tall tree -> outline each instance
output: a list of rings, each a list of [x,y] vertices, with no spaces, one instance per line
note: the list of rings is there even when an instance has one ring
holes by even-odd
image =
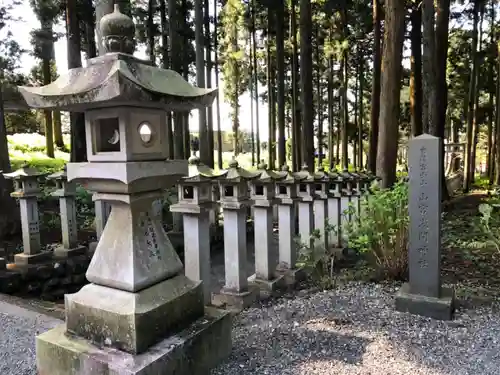
[[[472,177],[474,173],[474,165],[472,165],[472,152],[473,126],[475,109],[474,107],[475,101],[477,74],[477,68],[479,57],[477,49],[478,45],[478,34],[479,12],[482,0],[474,0],[473,19],[472,42],[472,63],[469,86],[469,90],[467,103],[467,128],[466,133],[467,139],[464,166],[465,166],[464,175],[464,181],[463,188],[466,193],[469,190]]]
[[[422,25],[422,10],[421,3],[414,2],[412,7],[411,16],[411,66],[410,89],[411,130],[411,134],[415,137],[423,133],[422,116],[422,104],[423,100],[422,83],[422,33],[421,29]]]
[[[311,0],[300,0],[300,20],[299,24],[300,42],[300,78],[301,88],[302,120],[303,128],[302,135],[304,140],[303,161],[307,164],[308,170],[312,172],[314,169],[314,131],[313,124],[314,120],[313,99],[313,93],[312,56],[312,17]]]
[[[379,131],[379,144],[377,152],[377,174],[381,179],[381,186],[385,188],[391,187],[396,180],[396,169],[398,145],[399,131],[400,96],[402,65],[401,65],[404,36],[405,16],[405,3],[399,0],[385,0],[385,19],[384,42],[381,67],[381,103],[379,121],[380,126]]]
[[[205,40],[206,62],[206,87],[211,89],[212,85],[212,65],[213,67],[212,58],[212,45],[211,41],[212,39],[210,31],[210,0],[204,0],[204,20]],[[213,114],[213,107],[208,105],[207,110],[207,125],[208,147],[209,151],[207,152],[211,155],[208,166],[212,168],[214,167],[214,137]],[[215,40],[218,36],[214,33],[213,37]]]
[[[75,1],[66,1],[66,22],[67,44],[67,56],[68,68],[70,69],[82,67],[81,52],[81,43],[78,13]],[[85,124],[84,114],[80,112],[70,112],[71,151],[70,158],[70,162],[81,162],[86,161],[87,157],[86,152],[86,147]],[[101,17],[108,13],[101,13]],[[102,48],[98,51],[103,52]],[[100,20],[98,17],[97,24]]]
[[[195,29],[196,57],[196,78],[198,87],[205,87],[205,57],[204,55],[206,43],[203,30],[204,25],[203,10],[204,0],[194,0]],[[209,137],[207,123],[207,115],[206,110],[203,109],[198,111],[199,127],[200,153],[200,158],[201,162],[207,165],[213,164],[213,152],[210,156],[209,142],[208,137]]]
[[[371,103],[370,136],[368,162],[369,170],[373,172],[376,171],[377,163],[377,155],[379,131],[379,123],[381,87],[381,18],[382,20],[381,13],[380,0],[373,0],[373,28],[374,34],[373,57],[373,71],[372,92]]]
[[[277,107],[278,129],[278,165],[281,166],[286,163],[285,126],[285,51],[284,47],[285,35],[285,5],[284,0],[276,0],[276,48],[277,70]]]

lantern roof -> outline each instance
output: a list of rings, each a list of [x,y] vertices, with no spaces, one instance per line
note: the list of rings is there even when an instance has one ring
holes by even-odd
[[[299,178],[300,181],[302,182],[309,183],[313,183],[315,180],[315,176],[311,173],[308,171],[308,167],[307,164],[303,164],[301,169],[300,171],[295,173],[294,175]]]
[[[238,183],[255,179],[261,175],[260,171],[253,172],[245,169],[240,166],[234,156],[230,162],[229,161],[228,168],[218,177],[219,181],[224,181],[232,183]]]
[[[212,104],[217,92],[216,88],[207,89],[196,87],[187,82],[180,74],[174,71],[154,67],[151,62],[138,59],[132,56],[135,49],[135,27],[132,20],[126,15],[120,12],[119,7],[116,3],[114,12],[103,17],[99,25],[107,53],[101,56],[88,60],[86,67],[71,69],[53,82],[45,86],[37,87],[19,86],[19,91],[28,107],[43,109],[55,109],[73,111],[85,111],[90,109],[121,106],[138,106],[166,110],[185,111],[204,108]]]
[[[67,167],[65,164],[63,168],[61,171],[53,173],[48,176],[47,175],[47,179],[54,180],[62,180],[66,181],[67,179]]]
[[[20,180],[35,179],[39,177],[45,176],[48,174],[38,172],[37,170],[31,167],[30,167],[26,164],[25,164],[15,171],[10,173],[3,173],[3,176],[8,179],[16,180]]]
[[[280,181],[284,179],[285,179],[286,175],[283,173],[277,172],[272,170],[268,168],[267,164],[262,161],[258,166],[258,170],[260,173],[260,177],[259,175],[258,181],[262,183],[271,183],[275,181]]]
[[[188,161],[189,166],[188,167],[188,176],[183,177],[181,180],[183,182],[194,183],[198,183],[211,181],[220,176],[214,170],[202,163],[201,163],[200,159],[196,156],[191,156]]]

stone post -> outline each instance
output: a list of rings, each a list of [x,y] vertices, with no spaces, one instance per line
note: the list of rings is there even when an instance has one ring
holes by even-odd
[[[62,245],[55,249],[55,256],[64,257],[79,255],[86,251],[86,247],[78,245],[78,233],[75,202],[76,188],[74,183],[68,183],[67,178],[66,166],[65,165],[63,171],[55,173],[49,176],[48,179],[53,180],[56,185],[56,190],[50,194],[59,198],[62,236]]]
[[[337,248],[341,247],[340,229],[341,223],[340,219],[341,215],[340,206],[341,197],[340,186],[341,182],[339,174],[335,171],[331,171],[327,174],[329,179],[327,204],[328,210],[328,223],[332,228],[329,233],[329,243],[332,247]]]
[[[95,211],[95,222],[96,236],[98,240],[99,240],[103,232],[111,211],[111,205],[107,202],[100,200],[95,200],[93,196]]]
[[[178,203],[170,206],[170,212],[182,213],[184,232],[183,230],[184,242],[184,260],[185,274],[189,279],[197,281],[202,281],[204,301],[206,305],[211,305],[211,285],[210,242],[210,224],[209,213],[213,211],[212,179],[216,176],[213,170],[206,166],[201,165],[198,157],[192,156],[189,160],[189,176],[183,178],[178,184]]]
[[[322,166],[318,170],[318,171],[314,176],[315,185],[314,216],[314,228],[319,231],[319,238],[317,241],[317,247],[323,249],[329,249],[328,234],[326,228],[326,224],[328,220],[327,213],[328,215],[328,187],[329,179]]]
[[[442,288],[440,275],[441,269],[441,200],[442,164],[441,139],[427,134],[411,139],[409,150],[409,206],[410,222],[409,245],[409,283],[403,285],[396,296],[396,310],[426,316],[436,319],[446,320],[451,319],[454,311],[454,288]]]
[[[352,183],[352,176],[346,169],[340,173],[339,177],[341,181],[341,196],[340,201],[341,223],[340,231],[341,233],[341,246],[346,247],[348,243],[348,235],[347,228],[349,227],[351,220],[351,199],[353,194]]]
[[[275,182],[285,177],[267,169],[266,163],[262,163],[257,167],[260,173],[260,177],[250,181],[251,191],[251,199],[253,200],[254,226],[255,269],[255,274],[250,277],[249,281],[255,284],[265,294],[270,294],[278,290],[282,285],[283,277],[277,274],[277,269],[279,257],[277,248],[275,245],[273,230],[273,207],[276,202],[275,197]]]
[[[46,176],[27,166],[24,166],[19,169],[11,173],[5,173],[4,178],[13,180],[14,186],[14,190],[11,194],[12,197],[19,198],[22,230],[23,253],[14,255],[15,263],[21,265],[25,265],[35,263],[46,259],[51,256],[51,252],[41,252],[41,244],[39,226],[39,212],[37,199],[41,194],[38,181],[39,177]]]
[[[295,174],[298,178],[300,180],[297,187],[297,195],[298,199],[297,203],[298,207],[298,215],[299,235],[301,240],[301,244],[311,251],[315,248],[313,235],[314,227],[314,219],[313,206],[315,182],[314,175],[309,173],[307,165],[303,165],[301,171]]]
[[[302,267],[298,267],[297,263],[299,254],[296,242],[296,226],[295,203],[297,200],[297,182],[300,182],[301,177],[291,173],[288,166],[284,165],[282,168],[283,174],[283,179],[276,183],[276,196],[278,200],[278,220],[279,242],[279,259],[278,272],[284,276],[285,282],[289,285],[293,285],[302,280],[305,274]]]
[[[253,304],[257,297],[257,289],[249,287],[248,281],[247,262],[247,237],[246,224],[249,204],[248,187],[248,183],[250,180],[258,177],[260,173],[251,173],[240,167],[234,158],[229,164],[229,168],[218,178],[221,194],[220,204],[223,211],[224,241],[225,276],[225,284],[220,293],[214,296],[216,304],[222,303],[236,310],[241,310]]]

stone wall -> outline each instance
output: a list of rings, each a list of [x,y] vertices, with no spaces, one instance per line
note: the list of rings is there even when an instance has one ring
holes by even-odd
[[[84,285],[88,283],[85,277],[85,273],[91,260],[91,254],[86,253],[84,254],[64,259],[53,257],[39,264],[22,266],[15,264],[8,264],[6,269],[0,271],[0,293],[4,293],[24,297],[35,297],[50,301],[62,301],[64,294],[77,292]]]

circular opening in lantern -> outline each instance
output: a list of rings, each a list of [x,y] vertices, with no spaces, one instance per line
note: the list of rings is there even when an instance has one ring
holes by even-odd
[[[140,138],[144,145],[148,145],[152,142],[153,138],[153,131],[151,127],[148,123],[145,122],[140,124],[138,130]]]
[[[108,143],[114,145],[118,144],[120,140],[120,136],[119,131],[115,129],[112,136],[108,141]]]

